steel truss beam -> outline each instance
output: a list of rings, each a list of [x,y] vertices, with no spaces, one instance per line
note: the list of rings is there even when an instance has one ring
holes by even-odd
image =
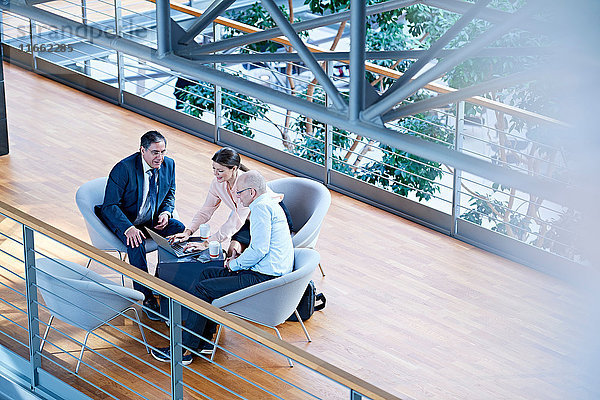
[[[370,120],[376,118],[404,100],[412,94],[423,87],[430,82],[436,79],[464,60],[470,57],[481,49],[501,36],[528,17],[535,11],[534,2],[530,2],[512,15],[512,17],[500,24],[492,28],[462,48],[452,56],[445,58],[439,62],[433,67],[418,77],[403,86],[398,88],[388,96],[383,98],[365,110],[362,115],[363,119]]]
[[[498,166],[483,160],[416,137],[404,134],[371,122],[362,120],[352,121],[348,119],[346,114],[261,85],[217,70],[200,65],[196,62],[171,54],[160,57],[156,50],[141,44],[37,8],[13,3],[0,3],[1,9],[26,17],[82,38],[102,47],[109,48],[182,73],[194,79],[205,81],[272,104],[283,105],[290,110],[322,122],[369,138],[427,159],[436,161],[496,182],[564,204],[567,204],[569,188],[557,191],[555,182],[527,175],[511,169]]]
[[[217,42],[205,44],[195,50],[187,52],[183,49],[179,54],[185,56],[190,55],[207,54],[243,46],[262,41],[271,39],[282,35],[281,28],[274,28],[254,33],[250,33],[221,40]],[[346,21],[350,18],[350,11],[346,11],[292,24],[293,30],[299,32]],[[420,2],[420,0],[389,0],[389,1],[367,7],[366,14],[368,16],[409,6]]]
[[[345,101],[329,77],[315,58],[305,44],[294,30],[291,24],[273,0],[260,0],[278,26],[287,37],[302,59],[306,66],[310,69],[329,97],[334,106],[338,110],[345,110],[347,106]]]
[[[246,63],[271,62],[301,62],[302,60],[298,53],[264,53],[216,54],[198,55],[184,58],[186,58],[204,63]],[[479,51],[471,56],[472,58],[481,57],[499,57],[522,56],[554,55],[554,51],[550,48],[526,47],[521,48],[486,48]],[[369,51],[365,52],[365,60],[394,60],[419,59],[427,54],[428,50],[399,50],[397,51]],[[350,58],[350,52],[313,52],[313,57],[318,61],[337,61],[347,63]],[[455,53],[460,51],[460,49],[447,49],[440,51],[437,57],[442,58],[448,57]]]

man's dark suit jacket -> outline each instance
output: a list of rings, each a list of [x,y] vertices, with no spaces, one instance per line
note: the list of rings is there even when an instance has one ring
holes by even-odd
[[[117,163],[110,172],[108,179],[103,203],[100,211],[105,224],[118,235],[123,234],[133,223],[142,204],[144,183],[142,160],[141,152],[137,152]],[[158,174],[157,208],[155,216],[165,211],[172,213],[174,209],[175,195],[175,164],[172,158],[165,157]]]

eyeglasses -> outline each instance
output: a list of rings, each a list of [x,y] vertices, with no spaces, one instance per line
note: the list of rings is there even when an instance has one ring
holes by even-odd
[[[167,154],[167,150],[166,149],[161,151],[157,150],[151,150],[143,149],[148,152],[153,156],[160,156],[158,155],[165,156]]]
[[[240,193],[242,193],[247,190],[251,189],[253,188],[249,187],[247,188],[246,188],[236,192],[236,193],[238,196],[242,194]]]

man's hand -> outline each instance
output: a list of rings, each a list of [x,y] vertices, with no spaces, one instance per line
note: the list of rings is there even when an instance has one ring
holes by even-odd
[[[239,257],[240,253],[239,253],[234,249],[232,249],[231,256],[227,258],[226,259],[224,262],[224,268],[228,269],[230,271],[229,265],[230,261],[238,257]]]
[[[132,228],[128,229],[125,233],[125,235],[127,239],[127,245],[135,248],[142,244],[142,240],[146,238],[142,231],[137,228],[134,225]]]
[[[169,220],[169,214],[166,212],[162,212],[158,217],[158,222],[156,226],[154,227],[156,230],[160,230],[164,229],[167,225]]]
[[[191,234],[190,230],[186,229],[183,232],[172,235],[168,237],[167,238],[170,243],[175,243],[184,242],[188,240]]]
[[[191,242],[186,244],[183,249],[184,252],[200,251],[208,248],[208,244],[207,240],[202,242]]]

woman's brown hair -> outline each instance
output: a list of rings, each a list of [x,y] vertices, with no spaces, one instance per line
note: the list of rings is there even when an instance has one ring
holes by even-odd
[[[249,170],[245,165],[241,163],[241,158],[239,154],[235,149],[228,147],[223,147],[212,156],[212,161],[229,168],[238,167],[241,171],[245,172]]]

